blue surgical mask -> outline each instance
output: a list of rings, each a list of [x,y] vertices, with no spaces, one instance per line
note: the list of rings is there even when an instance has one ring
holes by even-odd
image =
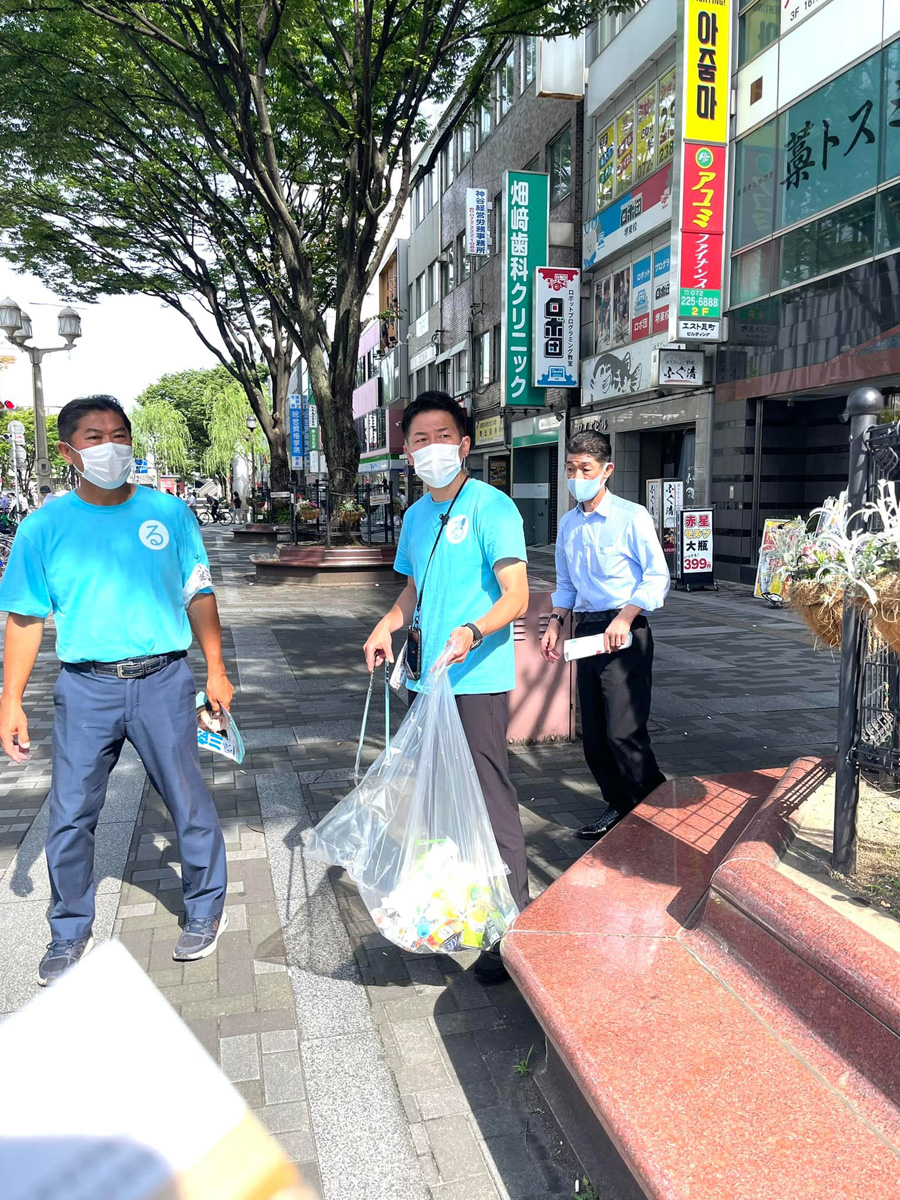
[[[595,478],[572,478],[567,481],[568,491],[580,503],[588,502],[596,497],[605,484],[605,477],[602,475]]]

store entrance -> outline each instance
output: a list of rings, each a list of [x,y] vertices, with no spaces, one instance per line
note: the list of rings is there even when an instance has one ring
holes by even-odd
[[[513,488],[513,498],[522,516],[527,545],[548,545],[556,539],[556,496],[558,457],[557,444],[519,449],[515,450],[515,480]]]
[[[649,430],[640,432],[640,503],[646,503],[646,481],[650,479],[671,478],[684,480],[685,489],[685,506],[695,504],[695,457],[696,431],[694,426],[678,429]]]

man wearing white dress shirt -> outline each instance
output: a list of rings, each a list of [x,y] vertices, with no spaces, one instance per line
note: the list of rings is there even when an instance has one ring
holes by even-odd
[[[596,431],[583,431],[567,441],[566,469],[569,491],[579,503],[560,520],[556,545],[557,590],[553,593],[554,609],[540,648],[547,662],[556,662],[561,655],[557,646],[563,621],[574,610],[576,638],[603,634],[606,652],[576,661],[585,758],[609,808],[601,819],[579,830],[577,836],[596,841],[664,781],[651,747],[647,725],[650,714],[653,641],[646,614],[661,608],[670,586],[669,570],[648,509],[613,495],[606,487],[614,469],[609,439]]]

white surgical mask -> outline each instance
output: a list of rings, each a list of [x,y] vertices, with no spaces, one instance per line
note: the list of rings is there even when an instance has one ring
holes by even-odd
[[[580,503],[585,503],[595,498],[605,484],[605,479],[602,475],[595,478],[586,479],[582,478],[572,478],[567,481],[569,493]]]
[[[461,468],[460,445],[436,443],[426,446],[413,452],[413,463],[416,473],[429,487],[439,489],[447,486],[455,479]]]
[[[75,451],[82,457],[83,469],[79,472],[85,480],[103,489],[114,490],[126,482],[132,472],[134,461],[132,446],[112,442],[108,442]]]

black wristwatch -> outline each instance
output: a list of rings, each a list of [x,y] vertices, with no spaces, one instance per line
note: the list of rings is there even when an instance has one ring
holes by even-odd
[[[484,637],[478,626],[473,623],[466,623],[463,627],[469,629],[473,635],[472,649],[476,649],[482,644]]]

